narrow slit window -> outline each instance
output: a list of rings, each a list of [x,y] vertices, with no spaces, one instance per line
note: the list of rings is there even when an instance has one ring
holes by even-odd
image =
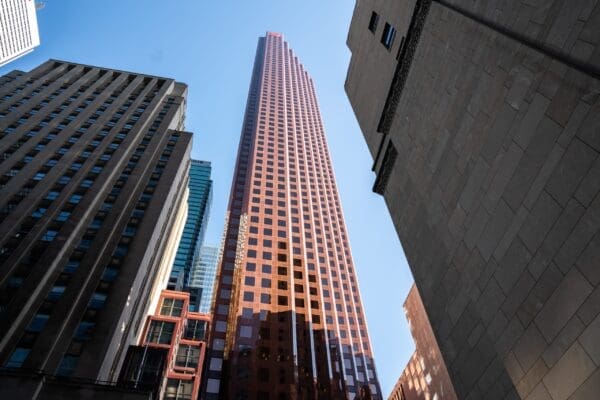
[[[386,49],[390,50],[393,44],[394,39],[396,34],[396,31],[394,27],[393,27],[388,23],[386,23],[383,32],[381,39],[381,43],[386,47]]]
[[[372,12],[371,18],[370,19],[368,28],[371,32],[375,33],[378,25],[379,20],[379,16],[376,12]]]

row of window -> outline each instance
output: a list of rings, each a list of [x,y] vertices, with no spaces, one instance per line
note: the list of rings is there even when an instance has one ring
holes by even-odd
[[[396,35],[396,29],[386,21],[384,27],[380,41],[383,46],[387,49],[390,50],[393,45],[394,40]],[[380,17],[376,12],[372,12],[369,22],[368,28],[371,32],[375,34],[378,26]]]
[[[18,367],[22,364],[33,345],[35,339],[49,318],[54,305],[64,293],[72,275],[78,268],[89,247],[120,192],[133,168],[141,156],[139,147],[121,176],[115,184],[89,226],[79,244],[72,253],[66,265],[50,290],[43,304],[35,315],[6,366]],[[98,290],[92,295],[85,314],[74,335],[74,339],[61,363],[59,372],[67,375],[71,372],[82,349],[83,342],[91,338],[95,324],[95,317],[98,311],[103,308],[107,296],[106,291],[116,276],[116,270],[107,267],[104,273]],[[69,199],[67,204],[78,204],[87,190],[93,183],[102,170],[103,166],[111,157],[101,159],[103,165],[96,165],[86,176],[75,193]],[[111,263],[123,256],[127,248],[120,242],[112,257]],[[46,231],[41,240],[51,242],[56,236],[60,227]],[[55,186],[45,200],[53,201],[57,198],[60,192]],[[96,146],[84,150],[85,159],[93,152]],[[134,232],[128,226],[123,235],[132,237]],[[50,204],[45,204],[37,210],[46,210]],[[57,219],[66,219],[62,211]],[[107,151],[111,154],[116,149],[108,147]],[[102,138],[107,135],[109,131],[102,131]],[[71,180],[63,181],[63,188]],[[139,212],[134,211],[139,219]]]
[[[134,237],[141,220],[150,201],[155,188],[170,156],[170,150],[168,150],[172,145],[168,144],[165,149],[134,209],[127,224],[121,233],[121,237],[112,255],[108,264],[105,268],[101,279],[89,302],[79,327],[84,326],[96,318],[97,313],[101,311],[108,299],[113,282],[117,279],[120,268],[129,250],[129,246]],[[84,341],[91,339],[95,323],[89,327],[85,337],[78,336],[76,331],[69,348],[62,360],[57,373],[66,376],[71,375],[83,349]],[[122,176],[129,176],[141,158],[151,140],[156,134],[156,127],[160,126],[165,114],[159,114],[152,126],[139,144],[135,152],[122,172]],[[110,198],[110,207],[101,208],[99,212],[109,212],[117,198]],[[167,109],[171,106],[167,104],[163,107]]]

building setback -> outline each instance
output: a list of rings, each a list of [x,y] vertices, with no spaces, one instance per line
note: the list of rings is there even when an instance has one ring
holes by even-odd
[[[35,1],[31,0],[4,0],[0,2],[0,66],[16,59],[30,52],[40,44]]]
[[[211,163],[207,161],[191,160],[188,185],[189,190],[188,203],[188,214],[183,233],[172,268],[167,289],[179,291],[184,290],[189,291],[191,272],[199,256],[200,250],[203,243],[209,216],[212,197]],[[197,309],[199,300],[197,291],[191,291],[192,297],[190,304],[193,310]]]
[[[203,245],[198,256],[195,260],[191,273],[189,286],[191,291],[198,293],[198,303],[196,311],[203,313],[210,313],[218,263],[220,247],[211,245]]]
[[[593,1],[570,2],[548,1],[537,4],[518,1],[475,2],[460,0],[373,1],[357,1],[347,41],[352,53],[345,88],[374,160],[375,184],[373,190],[385,198],[458,398],[533,399],[597,399],[600,382],[600,279],[598,261],[600,250],[600,174],[599,27],[600,6]]]
[[[267,399],[328,399],[353,398],[359,386],[368,382],[377,400],[381,398],[346,230],[312,80],[280,34],[269,33],[259,39],[230,197],[222,261],[219,266],[208,368],[206,372],[206,399],[254,398]]]
[[[47,374],[115,381],[128,344],[137,342],[148,311],[156,307],[161,290],[165,287],[186,216],[186,191],[192,135],[182,131],[187,86],[169,79],[60,61],[51,60],[27,73],[13,71],[0,80],[0,248],[0,366],[40,371]]]
[[[416,349],[387,400],[457,400],[444,360],[441,354],[430,324],[417,288],[413,285],[404,304],[404,309],[415,344]]]

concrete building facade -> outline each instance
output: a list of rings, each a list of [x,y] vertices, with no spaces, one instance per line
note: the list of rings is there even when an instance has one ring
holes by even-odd
[[[595,1],[561,2],[430,0],[384,1],[357,1],[347,41],[352,54],[345,87],[374,161],[375,191],[384,196],[459,399],[596,399],[600,390],[600,279],[598,261],[600,250],[600,101],[600,33],[600,6]]]
[[[3,0],[0,4],[0,66],[4,65],[32,51],[35,47],[39,46],[40,42],[36,11],[36,5],[34,0]]]
[[[312,79],[279,33],[268,33],[259,39],[230,197],[222,260],[218,271],[206,385],[206,399],[332,399],[353,398],[359,386],[369,384],[377,400],[381,397],[347,234]]]
[[[183,131],[187,86],[169,79],[60,61],[51,60],[26,73],[14,71],[0,79],[0,256],[0,364],[4,367],[39,371],[48,374],[115,382],[128,345],[138,341],[147,313],[156,306],[160,292],[165,286],[185,220],[191,134]]]

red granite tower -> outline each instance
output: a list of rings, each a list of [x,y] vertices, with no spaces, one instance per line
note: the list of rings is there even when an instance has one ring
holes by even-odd
[[[352,398],[361,385],[368,384],[377,400],[381,397],[347,234],[312,80],[281,35],[275,32],[259,39],[233,180],[214,304],[214,320],[209,346],[210,353],[205,385],[206,399],[339,399]]]

